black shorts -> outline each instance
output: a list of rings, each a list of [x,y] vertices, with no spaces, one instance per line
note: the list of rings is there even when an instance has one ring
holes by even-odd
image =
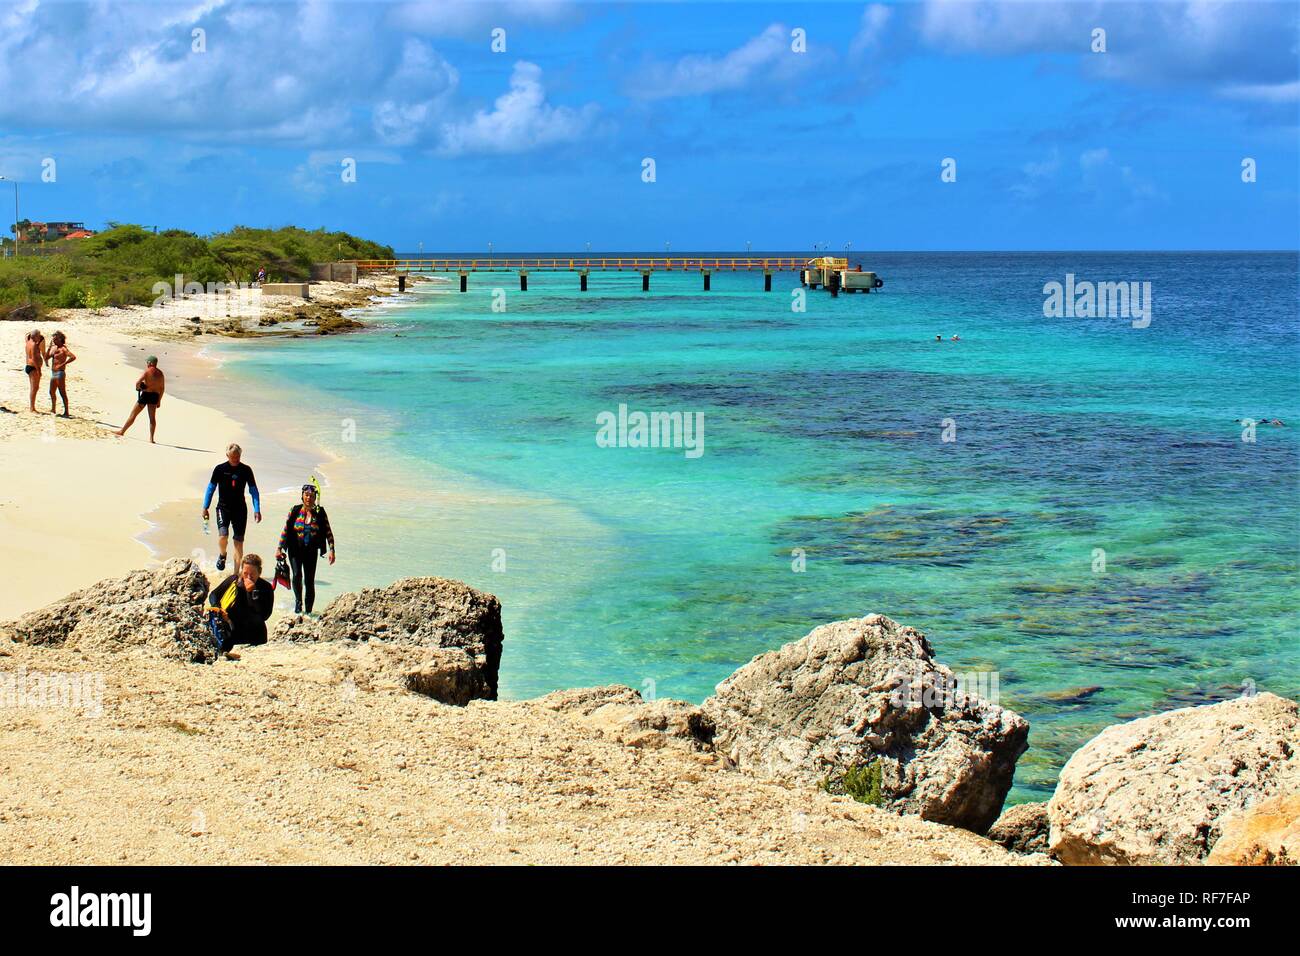
[[[144,406],[157,405],[160,397],[156,392],[142,390],[138,392],[138,404]]]
[[[30,375],[32,372],[36,371],[36,367],[31,365],[26,365],[24,370],[26,374]]]
[[[228,535],[238,542],[243,542],[248,518],[247,506],[228,509],[219,503],[216,510],[217,525],[219,535],[224,537]]]

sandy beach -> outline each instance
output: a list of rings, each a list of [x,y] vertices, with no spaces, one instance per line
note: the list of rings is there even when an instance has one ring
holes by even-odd
[[[58,311],[37,324],[47,338],[62,329],[77,360],[68,369],[69,418],[49,415],[49,369],[43,371],[34,415],[28,409],[28,381],[22,367],[26,323],[0,323],[0,370],[0,537],[6,544],[0,551],[0,619],[11,618],[109,576],[168,557],[189,555],[208,568],[218,549],[215,522],[204,538],[200,502],[210,473],[232,440],[249,449],[262,492],[265,522],[250,525],[246,549],[271,557],[278,539],[279,518],[294,496],[283,490],[300,484],[329,455],[298,435],[262,437],[243,423],[257,421],[259,403],[274,399],[223,386],[219,363],[204,354],[213,332],[271,330],[273,334],[311,334],[296,316],[306,306],[301,299],[279,296],[262,303],[255,289],[235,293],[186,296],[149,308]],[[147,415],[142,413],[125,439],[114,435],[134,406],[134,385],[149,354],[157,355],[168,389],[158,413],[157,445],[150,446]],[[312,285],[313,306],[354,307],[393,290],[394,281],[383,278],[358,284],[324,283]]]

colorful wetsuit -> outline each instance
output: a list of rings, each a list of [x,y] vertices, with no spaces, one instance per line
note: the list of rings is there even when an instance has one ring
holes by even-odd
[[[295,597],[295,613],[312,612],[315,596],[315,574],[318,558],[334,548],[334,539],[328,517],[324,509],[318,506],[308,515],[302,505],[298,504],[291,508],[280,538],[279,549],[286,553],[292,573],[292,585]]]

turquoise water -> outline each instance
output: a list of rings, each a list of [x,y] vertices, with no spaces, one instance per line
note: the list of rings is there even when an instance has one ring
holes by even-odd
[[[924,630],[952,668],[997,670],[1002,701],[1031,720],[1031,750],[1020,763],[1014,800],[1043,797],[1068,754],[1105,724],[1162,709],[1237,695],[1245,682],[1295,698],[1300,690],[1297,640],[1300,446],[1296,254],[1059,254],[878,254],[863,259],[887,284],[872,296],[808,292],[806,313],[791,311],[794,276],[781,274],[767,295],[760,274],[716,274],[706,294],[697,275],[657,274],[647,295],[635,274],[595,274],[585,295],[573,275],[532,273],[526,294],[512,275],[473,275],[470,293],[428,288],[380,314],[382,328],[367,334],[236,348],[238,374],[300,384],[303,421],[353,461],[364,460],[416,492],[375,494],[360,514],[334,515],[347,553],[323,592],[429,572],[462,578],[501,597],[506,622],[502,694],[522,698],[562,687],[612,682],[697,701],[740,664],[825,622],[879,611]],[[1149,280],[1155,309],[1147,329],[1120,318],[1043,318],[1043,284],[1069,274],[1096,281]],[[598,447],[596,416],[623,403],[632,410],[703,412],[705,453],[690,459],[681,448]],[[1288,422],[1243,443],[1238,418],[1268,415]],[[493,288],[505,289],[505,312],[493,312]],[[955,441],[942,441],[945,418],[955,426]]]

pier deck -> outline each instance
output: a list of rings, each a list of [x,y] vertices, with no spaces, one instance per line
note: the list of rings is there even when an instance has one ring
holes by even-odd
[[[573,272],[580,276],[580,291],[586,291],[590,272],[638,272],[642,278],[642,291],[649,291],[651,275],[656,272],[697,272],[702,275],[704,291],[710,291],[712,272],[761,271],[764,275],[764,291],[771,291],[773,273],[797,272],[804,286],[815,288],[820,285],[836,295],[842,288],[848,291],[870,291],[884,284],[871,273],[863,273],[860,268],[850,272],[847,258],[826,257],[714,256],[557,257],[551,256],[431,257],[412,256],[390,259],[351,260],[358,273],[378,271],[397,272],[399,277],[413,273],[429,274],[452,273],[459,275],[461,292],[467,292],[470,273],[516,272],[523,292],[527,290],[527,277],[530,272]]]

